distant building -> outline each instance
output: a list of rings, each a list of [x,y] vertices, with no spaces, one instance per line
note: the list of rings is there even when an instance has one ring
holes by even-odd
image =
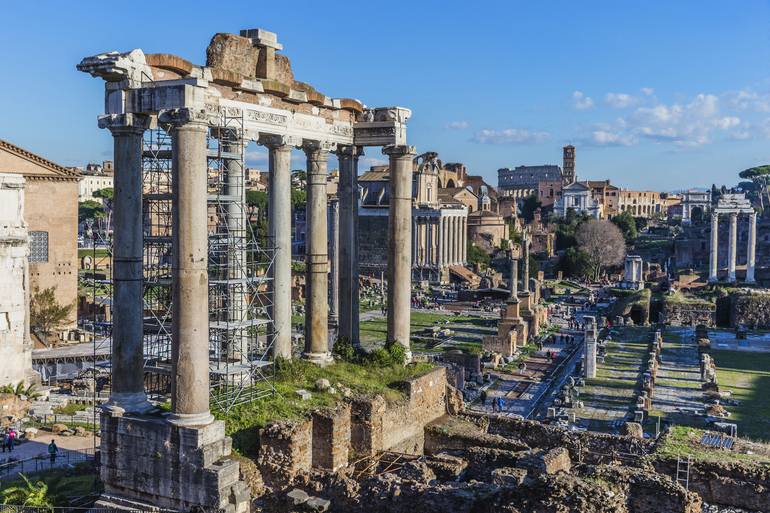
[[[585,213],[597,219],[602,219],[603,206],[594,198],[590,186],[585,182],[575,182],[563,187],[562,192],[562,196],[554,205],[554,214],[560,217],[564,217],[570,209],[579,214]]]
[[[687,190],[682,197],[682,221],[685,223],[691,223],[693,216],[693,212],[697,210],[701,215],[707,213],[711,208],[711,191]]]
[[[113,188],[114,184],[113,175],[114,170],[112,161],[104,161],[101,165],[93,163],[89,163],[82,172],[82,177],[79,183],[78,192],[78,201],[97,200],[93,195],[96,191],[107,188]]]
[[[621,212],[630,212],[634,217],[649,218],[659,216],[667,216],[666,208],[660,192],[650,191],[636,191],[624,189],[620,191],[620,200],[619,204]]]
[[[620,191],[618,187],[611,185],[610,180],[596,181],[589,180],[584,182],[591,190],[592,198],[598,202],[602,207],[602,217],[606,219],[613,217],[619,213]]]
[[[442,175],[442,165],[436,153],[430,152],[415,157],[413,172],[412,249],[413,279],[424,279],[436,283],[449,283],[450,268],[464,265],[466,258],[469,207],[465,203],[474,200],[457,188],[443,189],[439,187],[439,180]],[[378,273],[386,269],[387,255],[389,192],[389,166],[373,166],[369,171],[360,176],[358,180],[361,196],[359,204],[359,265],[362,273]],[[446,181],[458,179],[460,175],[451,170],[443,175]],[[464,171],[464,166],[455,169]]]
[[[525,198],[538,193],[538,187],[540,182],[556,181],[562,181],[563,177],[561,169],[558,165],[541,165],[537,166],[519,166],[513,169],[505,168],[498,169],[498,191],[501,196],[511,196],[517,198]]]
[[[562,196],[563,180],[550,180],[548,181],[542,181],[538,183],[538,201],[541,203],[541,207],[552,207]]]
[[[575,167],[575,147],[572,145],[567,145],[563,147],[563,185],[568,185],[575,182],[577,178]]]
[[[77,244],[78,220],[78,183],[82,175],[78,170],[61,166],[36,154],[0,139],[0,172],[21,175],[25,178],[24,197],[24,214],[29,234],[29,273],[31,290],[56,287],[56,300],[63,305],[76,304],[78,263]],[[74,307],[69,320],[71,326],[75,326],[76,314]]]

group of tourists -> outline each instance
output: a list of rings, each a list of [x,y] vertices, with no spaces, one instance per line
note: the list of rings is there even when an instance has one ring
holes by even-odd
[[[505,404],[504,399],[500,396],[496,397],[491,399],[492,408],[493,412],[500,412],[504,411]],[[480,392],[480,398],[482,406],[486,406],[486,402],[488,397],[488,394],[486,388]]]
[[[1,434],[0,441],[2,445],[2,452],[5,453],[7,449],[8,453],[12,452],[18,440],[18,434],[14,427],[10,427]]]

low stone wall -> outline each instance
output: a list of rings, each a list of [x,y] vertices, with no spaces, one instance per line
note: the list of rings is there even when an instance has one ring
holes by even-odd
[[[323,470],[335,471],[345,467],[351,461],[376,454],[385,450],[415,454],[421,454],[423,450],[425,425],[446,414],[446,369],[441,366],[399,384],[405,395],[405,401],[389,406],[381,396],[353,399],[350,404],[342,403],[335,408],[315,411],[307,421],[296,423],[271,423],[260,431],[258,465],[266,485],[276,488],[288,486],[296,477],[315,468]]]
[[[716,304],[705,302],[683,302],[672,300],[665,300],[661,312],[661,323],[677,326],[694,326],[699,324],[703,324],[707,326],[714,326],[716,321]]]
[[[704,462],[693,462],[690,467],[689,476],[689,489],[700,495],[704,502],[766,513],[770,513],[770,468],[748,463]],[[653,464],[657,472],[671,476],[676,476],[677,461],[673,459],[655,459]]]
[[[770,294],[749,293],[741,294],[736,293],[731,295],[730,300],[730,309],[729,320],[731,328],[739,325],[743,325],[751,329],[760,328],[765,329],[770,327]]]
[[[401,384],[401,388],[408,399],[405,404],[398,404],[385,410],[382,421],[383,433],[381,450],[389,450],[411,454],[419,454],[423,453],[424,435],[424,429],[429,423],[446,414],[446,368],[438,367]]]
[[[639,463],[638,458],[653,452],[653,442],[629,436],[623,436],[583,431],[568,431],[562,428],[547,425],[534,421],[496,416],[491,416],[489,422],[489,433],[517,439],[529,446],[535,448],[548,449],[560,447],[566,447],[573,461],[589,463],[599,463],[613,458],[624,459],[628,464]]]

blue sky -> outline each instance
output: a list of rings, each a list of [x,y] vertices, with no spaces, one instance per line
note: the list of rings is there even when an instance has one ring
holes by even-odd
[[[455,2],[451,1],[371,2],[190,1],[72,2],[5,0],[0,45],[4,55],[0,84],[0,136],[68,166],[110,158],[111,137],[95,125],[102,108],[102,84],[74,69],[81,57],[111,50],[175,53],[197,63],[205,63],[205,49],[213,33],[258,27],[277,32],[298,80],[307,81],[329,96],[358,98],[370,106],[402,105],[413,109],[409,137],[419,152],[437,150],[444,161],[464,161],[471,171],[495,183],[498,167],[561,162],[561,146],[569,142],[577,146],[577,170],[580,178],[609,179],[620,186],[661,190],[735,182],[738,170],[770,161],[770,3],[766,1],[557,1]],[[361,167],[384,161],[381,154],[372,147]],[[265,155],[256,147],[250,149],[251,163],[261,166]]]

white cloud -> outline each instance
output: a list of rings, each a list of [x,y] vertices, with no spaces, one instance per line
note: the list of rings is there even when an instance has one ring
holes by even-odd
[[[653,99],[651,104],[637,106],[629,113],[611,123],[597,123],[586,130],[583,140],[586,144],[600,146],[630,146],[644,140],[675,145],[681,147],[696,147],[711,143],[719,133],[728,139],[742,139],[751,138],[752,127],[733,111],[725,108],[724,102],[718,95],[701,93],[686,102],[666,104]],[[635,102],[642,102],[641,98],[619,93],[609,93],[605,99],[608,104],[617,107],[629,107]]]
[[[651,96],[653,95],[655,91],[653,88],[649,87],[645,87],[641,88],[641,90],[642,93],[647,96]]]
[[[455,130],[460,130],[469,128],[470,125],[468,121],[462,120],[458,121],[453,121],[449,123],[448,122],[447,128]]]
[[[633,135],[621,132],[614,132],[606,130],[594,130],[591,134],[589,142],[594,145],[601,146],[629,146],[636,144],[637,140]]]
[[[733,108],[740,111],[764,112],[770,112],[770,94],[766,93],[761,93],[748,89],[744,89],[736,92],[731,92],[724,95],[729,105]]]
[[[581,91],[574,91],[572,95],[573,103],[574,108],[580,110],[586,110],[591,108],[595,105],[593,99],[587,96]]]
[[[251,165],[260,164],[264,164],[268,163],[268,155],[267,151],[261,150],[250,150],[246,152],[245,157],[247,164]]]
[[[537,144],[544,142],[550,139],[550,133],[542,131],[531,131],[526,129],[514,128],[501,130],[483,129],[475,134],[471,141],[482,144],[505,145],[514,145]]]
[[[620,109],[629,107],[638,103],[639,99],[637,97],[624,93],[607,93],[605,97],[605,102],[612,107]]]

